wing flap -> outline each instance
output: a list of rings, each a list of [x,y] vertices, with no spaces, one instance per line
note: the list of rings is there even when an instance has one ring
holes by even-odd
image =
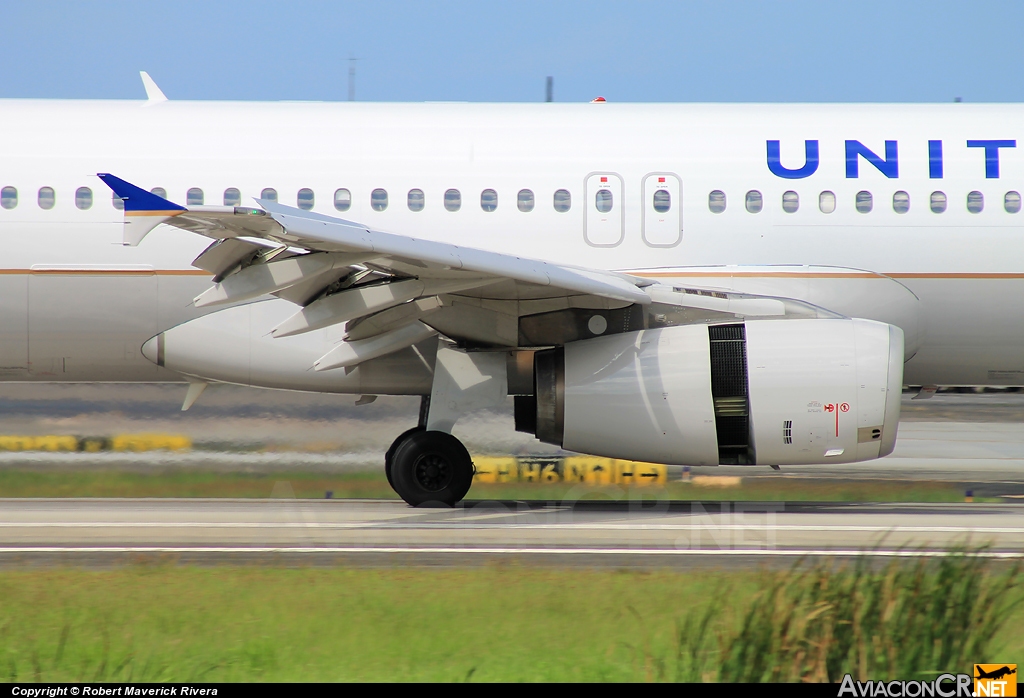
[[[351,342],[343,342],[315,362],[313,370],[320,371],[341,368],[347,368],[394,352],[416,344],[438,333],[420,322],[416,321],[370,338]]]
[[[218,280],[234,269],[254,259],[259,253],[277,247],[273,243],[260,239],[225,238],[215,241],[192,262],[193,267],[209,272]]]
[[[243,301],[266,295],[297,284],[311,277],[317,276],[341,267],[347,267],[365,260],[365,254],[310,253],[250,266],[216,284],[195,299],[195,306],[202,307]]]

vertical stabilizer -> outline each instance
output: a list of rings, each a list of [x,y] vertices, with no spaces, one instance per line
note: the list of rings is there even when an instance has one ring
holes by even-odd
[[[146,71],[140,71],[140,76],[142,80],[147,97],[147,103],[154,104],[168,101],[168,99]]]

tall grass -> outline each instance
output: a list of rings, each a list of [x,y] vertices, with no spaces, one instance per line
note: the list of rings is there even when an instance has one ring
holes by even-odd
[[[755,682],[839,682],[847,672],[859,680],[922,677],[945,671],[968,671],[973,662],[992,661],[992,640],[1006,622],[1014,606],[1021,602],[1019,564],[1000,572],[990,570],[990,561],[977,550],[959,550],[939,559],[895,560],[881,569],[873,569],[870,558],[861,558],[855,565],[838,567],[825,561],[809,567],[796,566],[787,572],[761,572],[761,590],[749,603],[731,608],[727,591],[719,600],[701,610],[688,613],[676,629],[675,657],[654,660],[656,678],[689,681]]]

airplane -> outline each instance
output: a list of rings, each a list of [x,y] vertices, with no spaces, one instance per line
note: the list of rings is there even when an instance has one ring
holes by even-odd
[[[976,667],[976,679],[992,679],[997,680],[1009,675],[1015,674],[1017,673],[1016,668],[1012,669],[1008,666],[1005,665],[990,672],[985,671],[979,667]]]
[[[903,386],[970,385],[1024,386],[1024,238],[1020,215],[1024,154],[1015,146],[1021,106],[956,104],[480,104],[262,103],[169,101],[146,74],[147,100],[0,100],[0,241],[0,379],[7,381],[188,382],[185,409],[212,383],[359,395],[361,404],[379,395],[421,396],[420,420],[385,453],[385,473],[408,504],[457,504],[473,482],[472,458],[452,431],[460,418],[514,400],[514,428],[570,451],[639,461],[686,465],[851,463],[884,457],[894,450]]]

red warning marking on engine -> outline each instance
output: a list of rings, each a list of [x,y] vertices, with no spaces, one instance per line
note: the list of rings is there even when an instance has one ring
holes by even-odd
[[[831,413],[836,410],[836,405],[829,403],[824,406],[824,410],[827,412]]]
[[[840,410],[843,412],[847,412],[851,409],[849,403],[845,403],[845,402],[840,405]]]

